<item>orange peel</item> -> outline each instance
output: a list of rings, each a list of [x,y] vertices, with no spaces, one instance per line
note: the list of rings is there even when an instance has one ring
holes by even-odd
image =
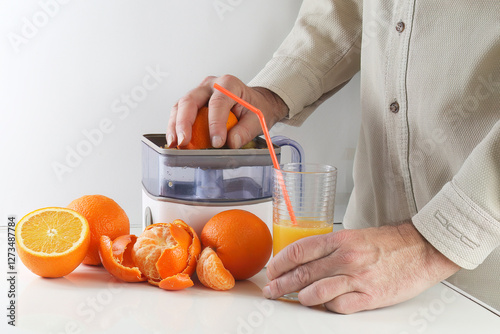
[[[195,272],[197,258],[201,250],[201,243],[196,233],[191,227],[181,220],[177,219],[170,223],[158,223],[148,226],[138,238],[132,250],[132,257],[141,272],[146,276],[149,283],[158,286],[163,289],[170,290],[180,290],[194,285],[190,277]]]
[[[156,263],[156,267],[162,279],[175,275],[183,271],[186,267],[189,256],[188,249],[192,239],[187,231],[178,225],[173,224],[169,226],[171,236],[177,241],[177,245],[171,248],[165,249]]]
[[[136,235],[123,235],[118,237],[113,241],[106,235],[100,237],[99,250],[99,255],[102,263],[106,270],[113,276],[126,282],[142,282],[147,279],[135,265],[132,258],[131,252],[137,239]]]
[[[196,270],[199,281],[205,286],[220,291],[228,290],[234,287],[235,283],[235,280],[233,276],[224,266],[221,260],[218,256],[216,252],[209,247],[205,247],[198,260]]]
[[[175,291],[176,290],[180,290],[193,286],[194,284],[189,275],[181,273],[166,278],[160,281],[158,286],[163,289]]]

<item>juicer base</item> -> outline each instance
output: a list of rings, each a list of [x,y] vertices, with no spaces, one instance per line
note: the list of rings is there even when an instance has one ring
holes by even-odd
[[[223,203],[226,205],[219,205],[214,203],[182,202],[174,199],[154,197],[142,188],[142,203],[143,215],[142,228],[145,229],[150,223],[171,222],[176,219],[180,219],[189,225],[200,235],[205,223],[212,217],[218,213],[226,210],[235,209],[245,210],[251,212],[264,221],[272,234],[272,198],[258,201],[249,201],[229,203]]]

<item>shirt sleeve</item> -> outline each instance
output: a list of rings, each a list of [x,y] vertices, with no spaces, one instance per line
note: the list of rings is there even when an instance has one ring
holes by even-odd
[[[483,262],[490,253],[500,245],[500,121],[498,121],[488,134],[473,150],[452,180],[445,185],[412,219],[415,227],[433,246],[455,263],[465,269],[473,269]]]
[[[321,103],[341,88],[359,71],[362,28],[362,0],[341,1],[327,0],[304,0],[296,22],[290,33],[265,67],[248,85],[268,88],[282,98],[289,108],[289,113],[285,122],[292,125],[301,125],[314,110]]]

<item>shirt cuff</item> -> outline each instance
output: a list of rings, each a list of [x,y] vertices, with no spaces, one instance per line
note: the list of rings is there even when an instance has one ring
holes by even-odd
[[[500,223],[477,205],[451,181],[446,184],[437,195],[412,218],[413,223],[416,228],[435,248],[452,261],[461,267],[467,269],[473,269],[483,262],[494,249],[500,245]]]
[[[288,119],[287,123],[291,125],[300,125],[309,115],[312,111],[308,113],[301,113],[305,107],[312,104],[321,97],[323,89],[320,81],[311,68],[304,62],[298,59],[286,56],[276,56],[269,61],[266,65],[248,84],[248,86],[257,87],[264,87],[272,91],[280,97],[289,108]]]

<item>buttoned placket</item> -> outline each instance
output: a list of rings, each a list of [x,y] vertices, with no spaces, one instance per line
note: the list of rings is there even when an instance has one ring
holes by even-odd
[[[390,40],[391,48],[388,55],[386,82],[386,101],[387,109],[386,113],[388,138],[388,148],[392,161],[392,168],[396,174],[394,177],[401,178],[404,193],[407,202],[409,214],[412,216],[417,212],[411,177],[409,161],[409,136],[411,135],[408,120],[408,112],[406,82],[408,61],[408,57],[411,47],[410,42],[415,3],[415,0],[411,1],[401,1],[394,6],[400,10],[394,16],[394,20],[390,28]]]
[[[408,119],[407,82],[408,61],[411,45],[411,39],[412,23],[414,19],[415,0],[411,1],[408,1],[408,6],[404,17],[404,21],[408,22],[404,29],[398,32],[401,39],[399,74],[398,90],[399,92],[399,115],[400,119],[399,122],[400,138],[401,142],[399,147],[400,149],[400,159],[402,171],[409,211],[412,216],[417,213],[416,201],[414,196],[409,159],[409,142],[411,133],[410,132]]]

